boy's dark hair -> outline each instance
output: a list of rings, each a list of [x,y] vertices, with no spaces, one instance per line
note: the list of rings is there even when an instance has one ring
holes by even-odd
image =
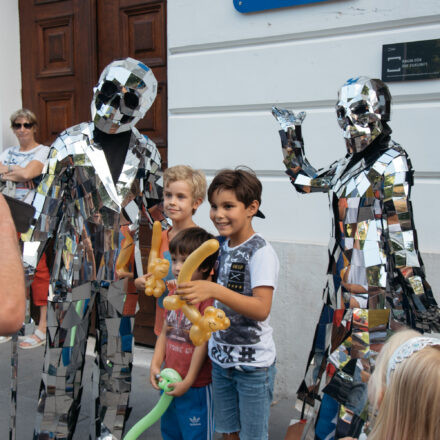
[[[203,229],[199,227],[191,227],[181,231],[169,242],[169,249],[170,253],[176,255],[188,256],[199,247],[207,240],[215,238],[214,236]],[[200,264],[199,269],[202,270],[204,279],[208,278],[216,262],[218,255],[218,250],[215,253],[209,256]]]
[[[223,169],[218,172],[209,186],[208,191],[208,199],[211,204],[212,202],[212,197],[215,192],[221,190],[230,190],[234,192],[237,200],[241,202],[247,207],[256,199],[261,206],[262,184],[253,170],[247,167],[240,167],[233,170],[231,169]],[[264,219],[264,215],[258,210],[256,216]]]

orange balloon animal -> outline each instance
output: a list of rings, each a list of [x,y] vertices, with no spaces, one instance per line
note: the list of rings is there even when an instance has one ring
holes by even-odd
[[[122,230],[122,235],[123,233],[124,238],[121,243],[121,250],[118,256],[116,263],[116,270],[118,271],[123,270],[121,271],[129,272],[128,264],[130,260],[132,254],[134,250],[134,244],[133,239],[129,232],[128,228]]]
[[[190,337],[194,345],[198,346],[209,340],[213,331],[224,330],[230,326],[230,320],[226,316],[223,310],[218,309],[210,306],[205,309],[204,314],[198,322],[193,324],[190,330]]]
[[[206,307],[203,317],[197,308],[188,304],[177,295],[170,295],[165,298],[163,303],[165,308],[169,310],[174,310],[181,309],[185,315],[193,325],[190,330],[190,337],[194,345],[198,346],[209,340],[213,331],[228,329],[231,323],[222,310],[212,307]],[[219,247],[218,241],[211,238],[190,254],[184,263],[178,277],[177,283],[179,284],[190,281],[193,273],[207,257],[217,251]]]
[[[159,253],[161,242],[161,235],[162,231],[161,222],[155,221],[153,225],[152,242],[148,262],[148,272],[152,275],[146,279],[145,286],[145,294],[149,296],[153,295],[156,298],[160,297],[165,290],[166,286],[162,279],[168,274],[169,268],[169,260],[159,258]]]

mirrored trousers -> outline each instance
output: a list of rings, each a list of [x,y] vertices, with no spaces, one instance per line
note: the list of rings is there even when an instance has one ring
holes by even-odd
[[[74,288],[66,301],[48,301],[48,313],[46,347],[34,434],[34,439],[43,440],[49,439],[64,440],[73,438],[81,406],[81,398],[84,384],[83,377],[88,336],[93,307],[96,301],[96,315],[95,322],[96,334],[95,357],[92,375],[92,403],[89,411],[91,423],[89,438],[102,440],[121,439],[129,410],[128,405],[131,386],[131,376],[133,353],[133,337],[134,311],[127,307],[127,295],[124,290],[123,280],[113,282],[90,282]]]

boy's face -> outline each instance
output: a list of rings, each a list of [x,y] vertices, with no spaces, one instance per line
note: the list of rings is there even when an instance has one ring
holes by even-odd
[[[170,183],[165,187],[164,194],[164,209],[167,216],[174,222],[184,221],[187,219],[192,217],[193,213],[201,204],[202,200],[193,201],[192,191],[190,185],[185,181],[181,180]]]
[[[188,255],[173,254],[171,255],[172,265],[172,270],[173,276],[177,279],[180,272],[184,263],[188,257]],[[195,281],[196,280],[200,280],[204,279],[203,277],[203,273],[200,269],[196,269],[193,274],[191,280]]]
[[[243,202],[237,200],[234,190],[218,190],[213,193],[211,200],[210,218],[220,235],[228,237],[234,245],[239,244],[248,238],[251,230],[253,233],[251,221],[258,209],[258,202],[254,201],[247,208]]]

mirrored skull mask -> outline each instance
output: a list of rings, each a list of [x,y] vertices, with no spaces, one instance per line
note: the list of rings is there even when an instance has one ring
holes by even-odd
[[[98,83],[94,89],[94,95],[91,105],[92,119],[96,127],[109,134],[114,134],[130,130],[146,113],[153,103],[157,93],[157,81],[152,71],[144,64],[131,58],[112,62],[105,68],[101,75]]]
[[[378,79],[372,79],[365,77],[357,77],[359,78],[350,79],[342,86],[338,94],[338,101],[336,105],[336,109],[339,126],[344,130],[344,137],[346,141],[347,150],[351,154],[357,153],[362,151],[376,139],[383,130],[383,122],[389,121],[390,117],[390,113],[391,95],[386,84]]]

